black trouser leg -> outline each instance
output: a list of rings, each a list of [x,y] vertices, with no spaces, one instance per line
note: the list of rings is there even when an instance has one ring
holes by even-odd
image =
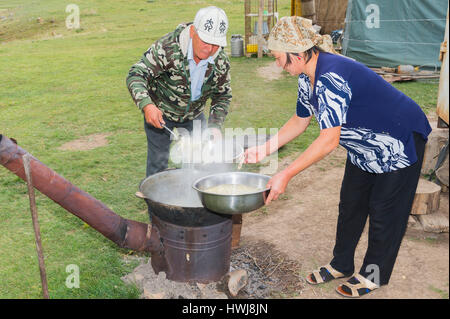
[[[424,154],[425,142],[418,134],[414,134],[418,161],[410,166],[390,173],[380,174],[376,177],[376,181],[371,194],[370,203],[369,244],[360,273],[360,274],[380,285],[388,284],[407,225],[419,178]]]
[[[369,198],[372,185],[373,174],[364,172],[347,160],[345,171],[340,194],[339,213],[337,225],[336,240],[335,246],[333,252],[334,257],[330,264],[335,269],[345,274],[352,274],[354,271],[354,254],[361,235],[364,229],[369,211]]]
[[[167,131],[163,129],[159,129],[149,124],[144,120],[144,126],[147,138],[147,154],[146,175],[147,177],[154,174],[164,170],[168,167],[169,152],[170,144],[170,137]]]

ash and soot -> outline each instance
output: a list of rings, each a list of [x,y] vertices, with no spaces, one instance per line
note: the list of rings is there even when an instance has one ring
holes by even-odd
[[[299,294],[304,286],[304,281],[300,275],[300,264],[296,261],[289,259],[288,256],[276,250],[273,245],[262,241],[256,242],[241,242],[241,246],[232,251],[231,258],[230,273],[239,270],[244,270],[247,274],[247,281],[245,286],[234,296],[230,293],[226,276],[220,281],[207,284],[175,282],[167,279],[163,271],[156,275],[149,261],[140,265],[131,273],[121,278],[124,282],[137,285],[142,291],[141,299],[257,299],[280,298],[288,298]]]
[[[248,277],[248,282],[246,286],[242,288],[238,295],[235,298],[257,299],[287,297],[299,293],[304,288],[304,281],[300,274],[301,264],[296,261],[292,260],[286,255],[276,250],[273,245],[262,241],[255,242],[241,243],[242,246],[232,251],[231,260],[231,270],[243,269],[247,271]]]

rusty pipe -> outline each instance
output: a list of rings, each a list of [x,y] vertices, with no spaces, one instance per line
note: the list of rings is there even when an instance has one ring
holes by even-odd
[[[100,201],[75,186],[32,156],[30,156],[30,165],[32,169],[32,174],[33,186],[42,193],[51,199],[62,207],[82,220],[106,237],[115,243],[120,247],[140,251],[155,252],[163,250],[158,229],[149,224],[139,222],[123,218],[115,213]],[[26,178],[22,156],[29,153],[20,147],[12,140],[0,134],[0,163],[9,170],[25,181]]]

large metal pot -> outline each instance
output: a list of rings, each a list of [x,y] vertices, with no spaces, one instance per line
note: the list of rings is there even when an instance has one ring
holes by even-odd
[[[214,212],[222,214],[240,214],[253,211],[263,206],[269,193],[270,189],[265,186],[270,179],[270,176],[255,173],[245,172],[229,172],[225,173],[213,174],[200,178],[194,182],[192,187],[197,191],[202,202],[203,206]],[[223,184],[240,184],[260,189],[260,191],[236,195],[227,195],[208,192],[206,189]]]
[[[210,172],[182,168],[180,169],[171,169],[160,172],[150,176],[143,180],[139,185],[139,189],[149,208],[149,212],[156,215],[164,221],[187,227],[203,227],[218,223],[229,219],[229,216],[217,214],[205,208],[202,203],[197,193],[192,187],[195,180],[210,174]]]

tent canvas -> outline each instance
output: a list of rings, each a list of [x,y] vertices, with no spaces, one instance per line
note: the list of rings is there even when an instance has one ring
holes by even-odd
[[[448,1],[446,0],[348,0],[345,29],[342,44],[342,53],[371,67],[395,67],[399,65],[411,65],[432,68],[439,68],[441,64],[439,60],[440,46],[444,39]]]
[[[344,29],[347,4],[347,0],[315,0],[315,15],[316,19],[315,22],[321,27],[320,32],[322,34],[329,34],[333,31],[341,29]]]

